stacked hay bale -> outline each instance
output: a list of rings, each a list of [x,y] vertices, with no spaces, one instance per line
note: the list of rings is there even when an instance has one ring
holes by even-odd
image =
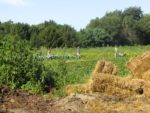
[[[109,93],[113,91],[114,89],[115,84],[119,79],[119,77],[113,75],[117,75],[117,67],[110,62],[102,61],[98,61],[95,67],[95,70],[94,70],[90,79],[91,83],[90,82],[92,92],[98,92],[102,93],[106,92]]]
[[[150,52],[147,52],[143,53],[144,54],[138,56],[135,58],[133,58],[130,60],[129,61],[127,64],[128,69],[130,70],[132,75],[131,78],[131,79],[135,80],[136,78],[136,81],[141,81],[142,83],[142,85],[140,86],[143,90],[144,95],[148,97],[150,97]]]
[[[131,83],[126,82],[128,81],[127,77],[126,79],[120,78],[122,77],[117,76],[117,67],[113,64],[111,62],[103,61],[98,61],[92,75],[91,80],[92,81],[90,85],[91,87],[91,91],[94,92],[105,93],[110,95],[123,96],[128,96],[134,94],[134,92],[131,87]]]
[[[148,97],[150,96],[150,64],[150,52],[147,52],[142,55],[143,56],[138,56],[137,58],[130,60],[127,64],[128,68],[131,70],[132,74],[130,77],[123,78],[118,76],[117,75],[117,68],[115,65],[110,62],[104,61],[98,61],[92,74],[92,75],[87,83],[83,84],[74,85],[70,85],[65,88],[65,92],[69,94],[77,91],[84,93],[93,92],[105,93],[109,95],[124,96],[131,96],[139,94],[143,94]]]

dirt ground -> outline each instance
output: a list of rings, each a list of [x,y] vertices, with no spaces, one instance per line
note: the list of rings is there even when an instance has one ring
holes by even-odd
[[[5,86],[1,86],[1,90],[0,107],[0,113],[150,113],[150,100],[146,97],[143,95],[139,95],[135,97],[126,97],[126,98],[113,95],[101,94],[97,93],[79,94],[73,94],[69,96],[60,99],[56,99],[52,100],[53,99],[47,99],[43,97],[33,95],[24,91],[21,91],[11,90]]]
[[[32,94],[22,90],[13,90],[5,86],[2,86],[1,84],[0,89],[0,111],[1,109],[0,113],[51,113],[50,107],[48,106],[52,106],[53,102],[53,100],[47,99],[44,98],[40,96],[32,95]]]

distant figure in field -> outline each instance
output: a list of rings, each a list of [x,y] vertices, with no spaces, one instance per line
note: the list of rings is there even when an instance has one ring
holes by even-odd
[[[49,59],[52,55],[51,54],[51,50],[48,50],[47,55]]]
[[[115,57],[119,56],[120,57],[126,56],[127,55],[123,52],[117,50],[119,49],[115,46]]]
[[[80,58],[80,47],[77,47],[77,58]]]

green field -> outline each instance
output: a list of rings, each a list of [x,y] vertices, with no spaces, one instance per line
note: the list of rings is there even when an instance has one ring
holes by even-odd
[[[98,60],[105,60],[110,61],[117,65],[118,69],[118,75],[119,75],[123,77],[128,75],[129,73],[128,69],[126,68],[126,64],[130,58],[136,57],[137,55],[141,54],[146,51],[148,51],[150,50],[150,46],[120,46],[122,47],[118,47],[118,50],[126,53],[127,55],[123,57],[114,57],[114,47],[110,47],[92,48],[81,48],[81,58],[79,59],[76,58],[72,59],[54,59],[50,60],[50,59],[43,60],[44,65],[48,68],[55,72],[54,77],[56,85],[56,90],[53,91],[54,94],[59,95],[63,95],[62,89],[67,85],[70,84],[83,83],[87,81],[91,74],[94,69],[95,65]],[[76,48],[54,48],[56,49],[52,49],[52,54],[61,56],[66,55],[76,55]],[[41,50],[36,51],[38,54],[38,52],[42,55],[47,55],[47,52],[48,50],[44,48],[39,49]]]

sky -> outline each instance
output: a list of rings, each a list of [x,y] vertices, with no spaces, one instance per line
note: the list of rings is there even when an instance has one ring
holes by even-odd
[[[150,14],[150,0],[0,0],[0,21],[3,22],[10,20],[14,22],[18,22],[27,23],[31,25],[35,24],[39,24],[45,21],[54,20],[56,23],[61,24],[67,24],[71,26],[77,30],[79,30],[86,27],[86,26],[90,21],[90,20],[95,18],[98,17],[100,18],[104,16],[106,12],[108,12],[116,10],[123,10],[126,8],[133,6],[141,7],[142,10],[144,14]]]

